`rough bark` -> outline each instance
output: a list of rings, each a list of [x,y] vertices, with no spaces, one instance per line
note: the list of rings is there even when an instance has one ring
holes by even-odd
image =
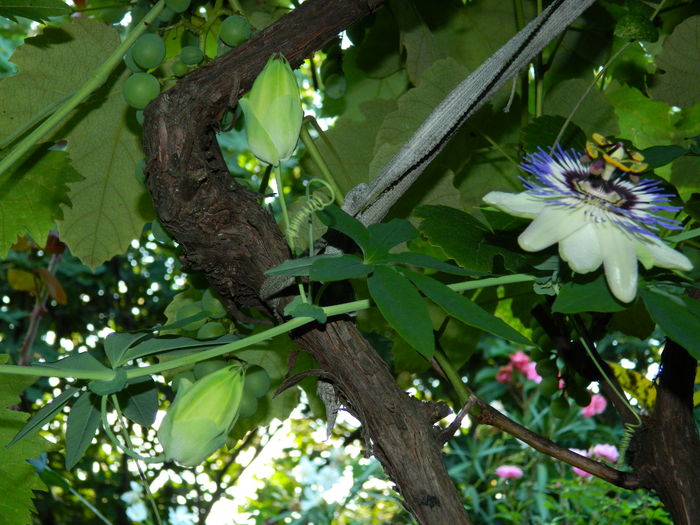
[[[381,3],[356,0],[312,0],[305,3],[243,45],[210,64],[198,69],[152,103],[147,110],[144,132],[144,148],[147,158],[147,181],[158,213],[165,226],[182,247],[182,260],[186,271],[202,271],[232,311],[249,307],[263,309],[280,318],[281,301],[266,302],[258,296],[266,271],[289,257],[287,246],[270,214],[259,205],[257,196],[236,183],[229,174],[214,136],[218,122],[228,105],[247,89],[272,53],[281,51],[294,67],[339,32],[371,12]],[[440,446],[433,433],[431,422],[419,403],[398,388],[385,364],[348,319],[339,318],[296,335],[296,342],[317,360],[363,425],[366,441],[389,475],[396,483],[408,509],[422,524],[468,524],[468,517],[442,462]]]
[[[697,362],[684,348],[669,339],[662,354],[662,370],[657,388],[657,396],[653,414],[645,420],[643,429],[636,435],[632,445],[631,463],[638,475],[643,486],[655,491],[665,505],[672,517],[675,525],[694,525],[700,518],[700,485],[697,481],[697,476],[700,471],[700,441],[693,413],[693,391]]]

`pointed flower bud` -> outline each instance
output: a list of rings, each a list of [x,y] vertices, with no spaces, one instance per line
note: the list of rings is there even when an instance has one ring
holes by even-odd
[[[225,444],[228,435],[238,418],[244,383],[244,369],[238,364],[234,364],[213,372],[190,384],[181,382],[175,398],[162,422],[158,431],[158,439],[163,447],[166,458],[191,467],[201,463],[214,452]]]
[[[292,69],[286,59],[282,56],[277,57],[273,55],[255,81],[247,98],[242,98],[239,102],[245,116],[245,126],[249,147],[257,158],[274,166],[290,157],[296,146],[302,123],[303,113],[299,91]]]

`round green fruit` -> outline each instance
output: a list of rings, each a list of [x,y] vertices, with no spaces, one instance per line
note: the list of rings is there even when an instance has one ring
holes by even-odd
[[[123,95],[127,103],[131,106],[137,109],[144,109],[148,103],[158,96],[160,92],[160,85],[157,79],[153,75],[146,73],[141,72],[135,73],[128,77],[124,85],[123,91]]]
[[[135,63],[143,69],[149,69],[157,67],[163,60],[165,56],[165,44],[162,38],[156,34],[149,33],[143,35],[137,39],[131,49],[132,56]]]
[[[191,0],[165,0],[166,7],[173,11],[175,13],[180,13],[186,11],[189,7],[191,3]]]
[[[196,65],[200,63],[204,58],[204,54],[200,48],[196,46],[187,46],[182,48],[180,55],[180,58],[183,63],[187,65]]]
[[[225,360],[221,359],[213,359],[211,360],[201,361],[195,364],[193,371],[194,375],[197,380],[211,373],[226,367],[229,363]]]
[[[569,412],[569,405],[568,401],[565,397],[561,396],[551,401],[550,408],[551,413],[557,418],[561,419],[565,418]]]
[[[188,66],[180,60],[178,60],[172,64],[172,71],[175,76],[180,77],[184,76],[189,70]]]
[[[262,367],[255,365],[256,366],[251,366],[246,370],[244,390],[247,393],[257,398],[263,397],[268,391],[270,387],[270,378],[266,371]]]
[[[558,368],[555,361],[549,360],[545,360],[537,363],[536,368],[537,373],[544,378],[547,377],[552,376],[556,377],[558,374]]]
[[[201,301],[203,309],[207,312],[211,318],[217,319],[225,317],[227,314],[226,308],[224,306],[218,298],[214,296],[213,292],[209,288],[203,293]]]
[[[340,99],[345,93],[347,87],[347,83],[345,77],[338,74],[334,74],[326,79],[325,84],[325,93],[329,98],[336,99]]]
[[[539,385],[540,392],[542,396],[549,397],[553,396],[558,390],[558,386],[559,380],[556,376],[553,375],[544,377]]]
[[[143,69],[136,64],[133,58],[132,51],[130,48],[125,55],[123,59],[128,69],[133,72],[141,72]]]
[[[201,326],[198,331],[196,335],[197,339],[209,339],[223,336],[226,332],[226,328],[220,323],[216,322],[208,322]]]
[[[201,303],[199,302],[183,305],[177,312],[176,317],[176,321],[180,321],[194,316],[203,311]],[[205,323],[205,318],[193,320],[180,328],[183,330],[188,331],[192,331],[196,330]]]
[[[245,418],[249,417],[253,415],[257,412],[258,405],[258,401],[256,397],[245,392],[244,393],[241,399],[239,410],[239,418]]]
[[[231,47],[238,45],[248,39],[251,34],[251,27],[248,21],[243,17],[239,15],[233,15],[226,18],[221,24],[220,29],[219,37],[224,44]]]

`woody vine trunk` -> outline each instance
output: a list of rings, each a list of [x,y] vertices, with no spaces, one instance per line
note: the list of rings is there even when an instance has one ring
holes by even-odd
[[[264,271],[290,258],[287,246],[271,215],[259,205],[258,197],[234,181],[227,169],[214,135],[223,113],[247,90],[272,53],[281,52],[294,67],[329,40],[380,6],[382,1],[312,0],[303,4],[241,46],[212,63],[193,72],[151,104],[147,110],[144,131],[144,148],[147,158],[147,183],[160,219],[182,248],[182,260],[187,270],[203,272],[211,284],[221,295],[233,315],[237,315],[240,308],[259,308],[279,319],[285,299],[265,302],[258,293],[265,279]],[[469,519],[443,464],[439,443],[433,433],[431,421],[419,402],[409,397],[397,387],[386,365],[347,318],[334,318],[323,326],[316,326],[294,335],[296,342],[313,356],[333,383],[343,400],[362,421],[366,442],[397,486],[409,511],[423,524],[469,524]]]

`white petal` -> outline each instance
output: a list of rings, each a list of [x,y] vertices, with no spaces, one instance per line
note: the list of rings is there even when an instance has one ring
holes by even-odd
[[[543,209],[526,229],[518,238],[519,243],[522,248],[527,251],[538,251],[546,248],[577,231],[583,227],[586,223],[585,218],[582,211],[576,210],[571,210],[564,208],[555,208],[550,206]]]
[[[600,245],[602,252],[606,279],[612,293],[618,300],[625,302],[631,302],[636,295],[638,272],[638,267],[635,242],[611,225],[604,226],[600,225],[597,229]]]
[[[578,273],[588,273],[598,268],[601,264],[603,260],[595,225],[589,223],[585,225],[580,229],[560,241],[559,246],[559,252],[562,259],[568,263],[572,270]]]
[[[650,239],[649,242],[637,243],[637,252],[641,262],[647,269],[653,266],[672,269],[677,269],[687,271],[691,270],[693,266],[689,259],[681,253],[671,248],[662,241],[658,239]]]
[[[528,192],[523,192],[515,194],[511,193],[496,191],[491,191],[482,198],[485,202],[502,210],[512,215],[525,218],[533,218],[544,208],[545,203],[542,199],[531,196]]]

